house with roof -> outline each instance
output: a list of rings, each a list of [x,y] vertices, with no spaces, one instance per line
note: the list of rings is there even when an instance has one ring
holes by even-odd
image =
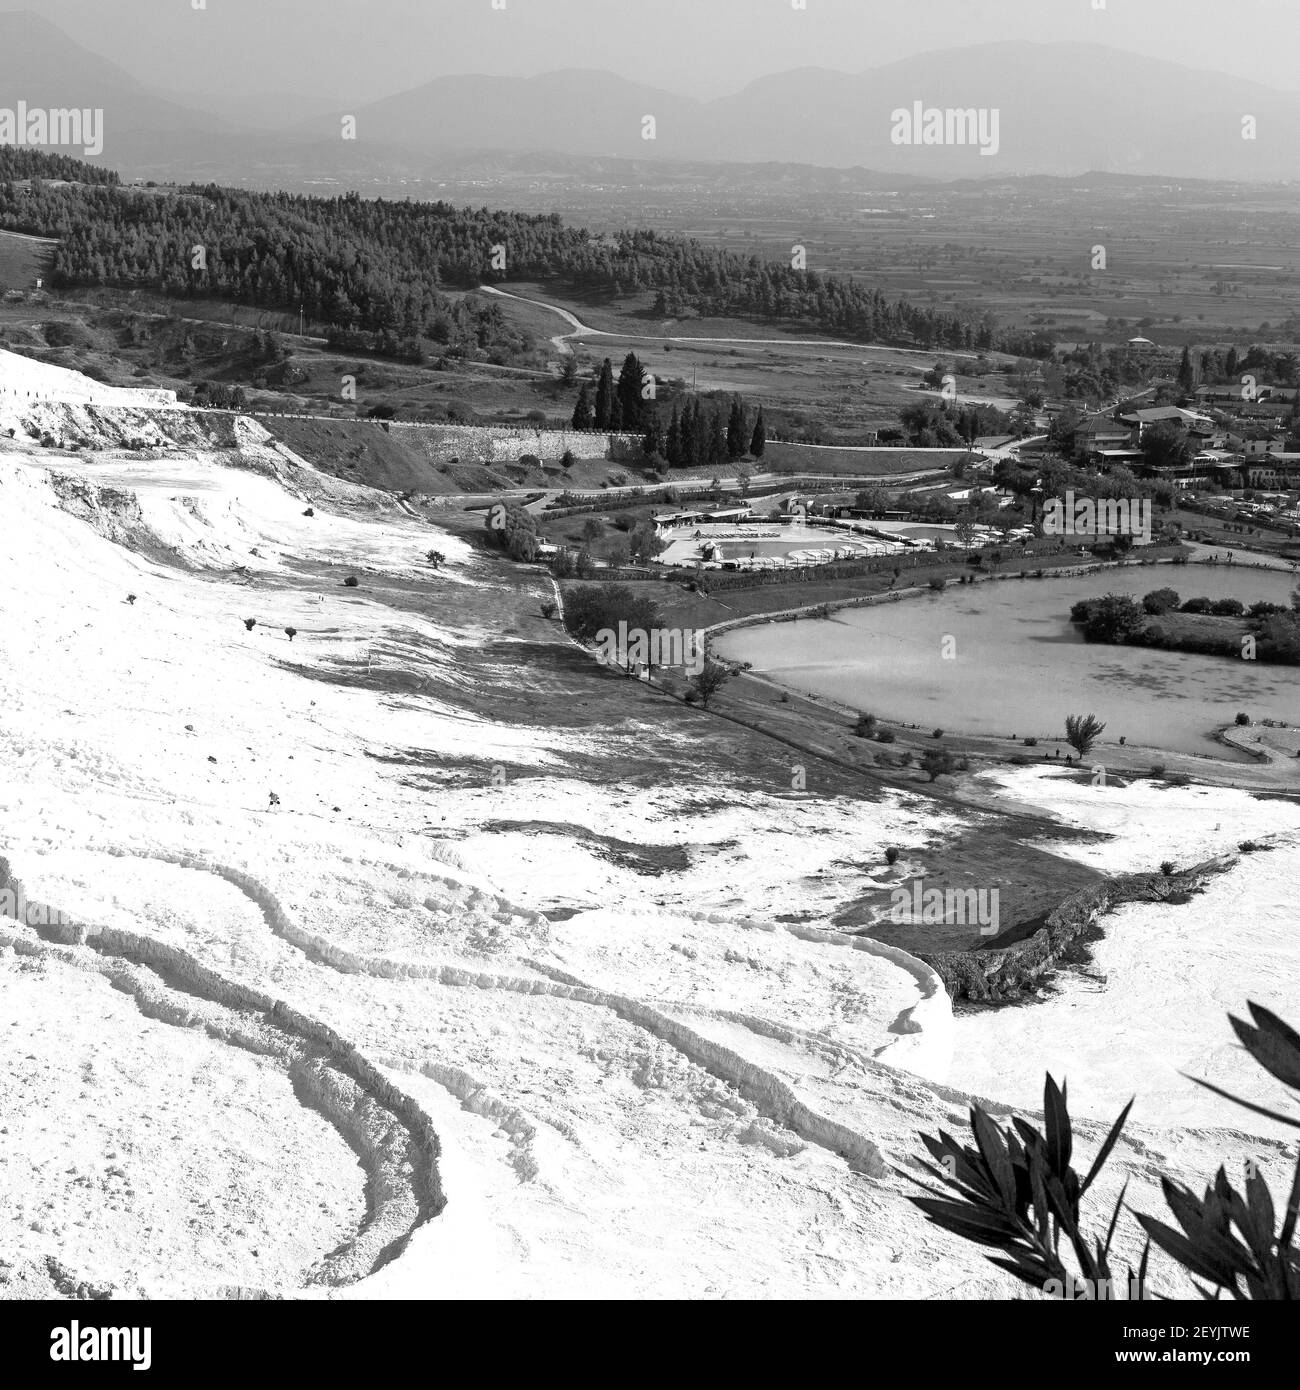
[[[1190,481],[1201,481],[1210,483],[1227,490],[1239,489],[1245,486],[1242,457],[1229,450],[1214,448],[1205,448],[1196,453],[1191,459],[1188,477]],[[1181,478],[1174,478],[1175,486],[1189,485]]]
[[[1075,429],[1076,449],[1082,441],[1090,448],[1116,448],[1131,445],[1136,440],[1132,424],[1123,423],[1108,415],[1097,415],[1084,418]]]
[[[1214,423],[1208,415],[1178,407],[1169,406],[1136,410],[1120,416],[1121,422],[1137,428],[1139,441],[1147,429],[1155,425],[1171,422],[1181,424],[1190,430],[1212,431]]]
[[[1206,409],[1215,408],[1223,408],[1241,404],[1246,399],[1243,393],[1243,386],[1239,384],[1226,384],[1222,385],[1200,385],[1192,394],[1198,405]]]
[[[1288,453],[1279,451],[1260,457],[1246,460],[1242,467],[1246,486],[1254,490],[1267,489],[1289,489],[1300,485],[1300,453]]]
[[[1258,425],[1243,425],[1229,430],[1227,437],[1228,446],[1247,460],[1258,458],[1280,450],[1285,442],[1285,433],[1277,429]]]
[[[1134,411],[1121,417],[1122,422],[1132,426],[1135,433],[1134,447],[1141,448],[1148,430],[1169,423],[1183,426],[1196,449],[1208,448],[1216,438],[1216,425],[1208,416],[1192,411],[1176,407],[1161,407]]]

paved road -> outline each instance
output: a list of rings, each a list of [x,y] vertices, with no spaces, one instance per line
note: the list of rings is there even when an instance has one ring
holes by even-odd
[[[571,325],[571,331],[552,338],[551,342],[564,354],[572,353],[568,340],[578,337],[595,337],[642,342],[650,344],[664,343],[709,345],[835,348],[861,352],[913,355],[931,361],[936,349],[916,350],[824,339],[802,340],[789,338],[767,339],[653,335],[622,331],[616,332],[594,329],[584,324],[568,310],[556,305],[507,292],[493,286],[479,285],[482,292],[526,303],[555,313]],[[960,360],[975,360],[975,354],[960,354],[948,352],[946,356]]]

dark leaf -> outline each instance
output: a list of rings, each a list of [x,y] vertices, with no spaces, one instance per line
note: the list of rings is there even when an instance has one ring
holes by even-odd
[[[1100,1248],[1104,1257],[1109,1254],[1118,1218],[1123,1207],[1129,1179],[1126,1179],[1115,1205],[1106,1234],[1104,1246]]]
[[[1050,1280],[1057,1277],[1038,1255],[1028,1250],[1016,1250],[1003,1257],[987,1256],[990,1263],[1011,1273],[1026,1283],[1035,1287],[1042,1291],[1045,1284]]]
[[[1001,1215],[965,1205],[934,1198],[908,1197],[910,1201],[926,1214],[934,1223],[954,1233],[979,1243],[1006,1247],[1022,1234],[1017,1225]]]
[[[1288,1116],[1245,1100],[1202,1079],[1183,1073],[1189,1079],[1208,1090],[1246,1109],[1277,1121],[1294,1128],[1300,1128],[1300,1120],[1293,1116]]]
[[[1300,1038],[1285,1024],[1269,1011],[1251,1002],[1249,1006],[1258,1028],[1254,1028],[1241,1020],[1230,1016],[1230,1022],[1242,1043],[1262,1067],[1285,1084],[1300,1090]]]
[[[1235,1272],[1230,1264],[1219,1262],[1206,1255],[1179,1232],[1153,1218],[1138,1214],[1137,1219],[1153,1242],[1190,1272],[1207,1279],[1212,1283],[1231,1288],[1235,1287]]]
[[[1134,1103],[1135,1097],[1124,1108],[1112,1127],[1081,1185],[1081,1195],[1085,1193],[1099,1174],[1120,1136]]]
[[[1072,1149],[1072,1134],[1065,1094],[1056,1084],[1049,1073],[1045,1083],[1044,1106],[1047,1145],[1050,1164],[1055,1174],[1062,1175],[1069,1166]]]
[[[1298,1217],[1300,1217],[1300,1158],[1298,1158],[1279,1241],[1280,1246],[1284,1249],[1289,1248],[1294,1237]]]
[[[1254,1171],[1248,1178],[1246,1184],[1249,1217],[1238,1222],[1245,1234],[1261,1265],[1271,1253],[1274,1237],[1275,1210],[1269,1187],[1260,1173]]]
[[[987,1114],[982,1109],[976,1108],[972,1112],[972,1122],[977,1144],[1001,1196],[1003,1208],[1008,1211],[1015,1211],[1016,1182],[1013,1169],[1005,1147],[1002,1134]]]

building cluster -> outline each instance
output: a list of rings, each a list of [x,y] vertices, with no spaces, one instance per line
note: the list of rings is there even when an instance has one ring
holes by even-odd
[[[1137,409],[1121,405],[1110,411],[1086,417],[1073,432],[1075,460],[1104,470],[1123,465],[1147,477],[1162,478],[1180,488],[1213,485],[1228,491],[1294,491],[1300,488],[1300,453],[1287,450],[1298,396],[1295,388],[1262,386],[1245,394],[1242,386],[1200,386],[1187,405]],[[1190,448],[1181,459],[1163,463],[1147,449],[1149,431],[1170,423],[1185,432]]]

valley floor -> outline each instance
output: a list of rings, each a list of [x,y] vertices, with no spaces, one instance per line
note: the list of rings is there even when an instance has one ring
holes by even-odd
[[[1040,1038],[954,1015],[935,975],[908,953],[834,930],[835,915],[995,816],[821,765],[809,791],[792,786],[790,749],[601,672],[539,613],[548,589],[374,495],[326,477],[248,425],[233,439],[160,449],[147,461],[109,449],[87,464],[16,448],[0,458],[0,857],[0,1022],[0,1297],[86,1294],[464,1297],[1015,1297],[1021,1291],[977,1250],[928,1226],[906,1199],[922,1132],[962,1127],[971,1090],[1032,1107],[1051,1051]],[[1278,1158],[1282,1145],[1227,1112],[1210,1126],[1166,1107],[1138,1117],[1097,1194],[1103,1205],[1129,1176],[1134,1206],[1155,1209],[1161,1170],[1194,1182],[1234,1154]],[[1081,826],[1100,818],[1036,776],[1009,789]],[[1133,856],[1140,807],[1115,823],[1118,859]],[[1080,1146],[1091,1151],[1105,1127],[1084,1120]]]

